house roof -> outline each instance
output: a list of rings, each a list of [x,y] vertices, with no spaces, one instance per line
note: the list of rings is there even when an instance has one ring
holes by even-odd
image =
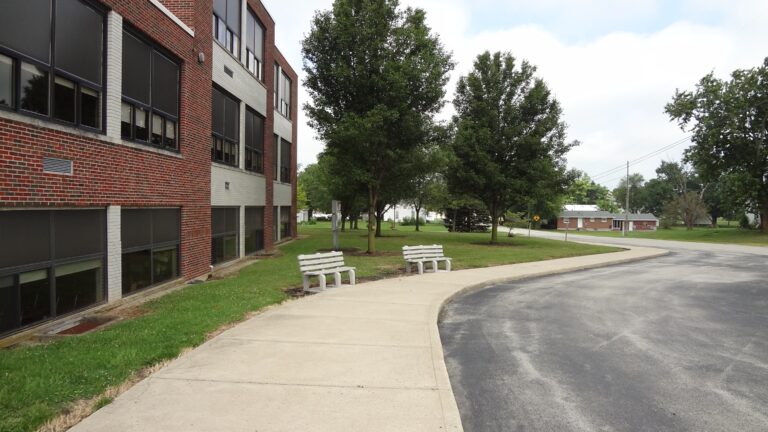
[[[560,213],[560,217],[569,218],[594,218],[619,219],[623,220],[625,217],[625,213],[613,213],[605,211],[564,211]],[[633,221],[658,221],[658,218],[649,213],[630,213],[628,216],[628,220]]]

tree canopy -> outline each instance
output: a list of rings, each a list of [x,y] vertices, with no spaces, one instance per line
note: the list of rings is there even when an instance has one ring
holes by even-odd
[[[498,52],[492,54],[487,51],[477,57],[472,71],[459,79],[454,102],[456,135],[452,145],[454,155],[448,177],[451,189],[477,198],[485,204],[492,219],[492,242],[497,241],[498,219],[515,205],[524,209],[535,199],[537,192],[548,193],[554,190],[564,191],[567,179],[564,156],[573,145],[565,143],[565,125],[561,120],[561,107],[542,79],[535,76],[536,68],[526,61],[518,62],[511,54]]]
[[[760,214],[762,230],[768,233],[768,57],[760,67],[733,71],[729,80],[718,79],[711,73],[703,77],[692,91],[676,91],[672,101],[666,105],[666,113],[684,130],[691,132],[693,145],[686,152],[686,159],[692,163],[705,181],[713,181],[724,176],[740,179],[737,183],[739,195],[743,197],[745,206]]]
[[[389,179],[397,178],[401,162],[407,159],[409,154],[423,144],[429,119],[443,106],[444,88],[453,63],[437,37],[425,23],[425,12],[420,9],[398,9],[398,0],[335,0],[331,10],[317,12],[312,20],[310,32],[302,42],[303,68],[306,74],[305,86],[312,100],[304,105],[311,125],[326,144],[326,153],[342,167],[338,175],[366,186],[368,198],[369,228],[368,253],[375,252],[375,213],[382,185]]]

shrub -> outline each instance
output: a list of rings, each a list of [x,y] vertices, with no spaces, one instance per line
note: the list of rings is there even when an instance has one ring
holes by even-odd
[[[402,221],[399,224],[402,226],[415,226],[416,224],[416,218],[408,217],[404,217]],[[420,217],[419,220],[419,225],[422,226],[426,224],[426,222],[424,218]]]

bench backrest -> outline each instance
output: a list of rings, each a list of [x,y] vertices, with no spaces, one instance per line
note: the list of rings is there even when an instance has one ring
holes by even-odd
[[[320,253],[303,255],[299,255],[298,259],[301,272],[315,271],[320,270],[331,269],[345,266],[344,260],[342,252],[329,252],[325,253]]]
[[[440,258],[444,257],[442,245],[419,245],[417,246],[403,246],[403,255],[405,260],[412,260],[436,258]]]

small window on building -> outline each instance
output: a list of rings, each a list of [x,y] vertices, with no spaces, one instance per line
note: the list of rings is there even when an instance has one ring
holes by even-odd
[[[280,209],[280,217],[281,235],[281,239],[286,239],[291,237],[292,233],[291,227],[292,211],[290,206],[281,206]]]
[[[602,217],[601,222],[607,222],[607,218],[603,218]]]
[[[212,94],[212,160],[218,162],[233,166],[239,166],[239,102],[230,96],[214,87]]]
[[[563,218],[563,223],[567,224],[570,223],[570,218],[566,217]]]
[[[121,214],[122,270],[122,293],[126,295],[175,278],[179,276],[180,209],[176,208],[167,209],[122,209]]]
[[[280,140],[279,136],[275,134],[273,137],[272,156],[273,176],[273,180],[277,181],[279,173],[279,165],[278,163],[279,159]]]
[[[291,143],[281,138],[280,143],[280,181],[284,183],[291,183]]]
[[[256,76],[258,80],[263,80],[264,35],[265,31],[263,26],[253,11],[249,7],[246,24],[247,29],[246,36],[246,66],[248,70]]]
[[[290,119],[291,117],[291,104],[292,80],[283,72],[281,76],[280,103],[279,112],[287,118]]]
[[[218,264],[238,258],[239,254],[238,244],[239,240],[239,225],[238,216],[239,208],[211,208],[211,215],[212,226],[211,261],[212,264]]]
[[[264,125],[265,119],[249,108],[247,108],[245,122],[245,169],[257,173],[263,173],[264,169],[263,163],[264,143]]]
[[[131,32],[123,30],[123,67],[121,121],[121,135],[124,139],[136,141],[164,149],[178,151],[177,130],[179,115],[179,65],[150,44]]]
[[[212,26],[214,39],[232,54],[239,59],[240,25],[240,0],[213,0],[213,19]]]
[[[590,217],[589,220],[591,222],[595,222],[595,218],[594,217]]]

